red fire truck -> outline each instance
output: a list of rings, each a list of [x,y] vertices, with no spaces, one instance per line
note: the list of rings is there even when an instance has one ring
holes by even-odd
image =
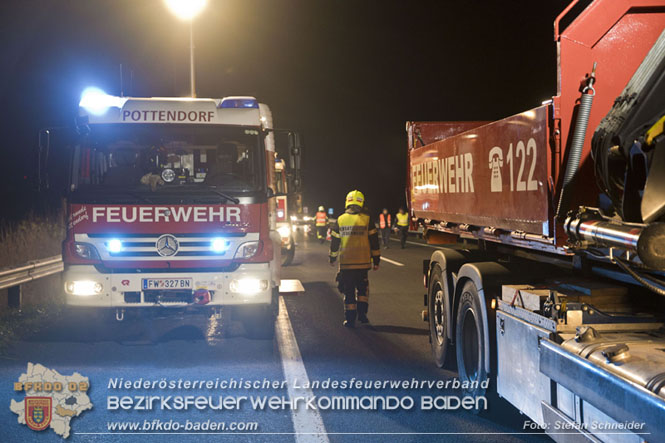
[[[455,359],[461,381],[469,382],[468,392],[479,396],[497,392],[557,441],[665,441],[665,280],[665,3],[661,0],[594,0],[563,30],[559,24],[577,10],[575,0],[554,22],[558,58],[557,95],[536,108],[495,122],[408,122],[408,197],[412,216],[424,227],[428,242],[443,245],[424,262],[425,302],[433,358],[439,367]]]
[[[252,97],[229,97],[221,99],[172,98],[133,98],[110,96],[97,89],[88,89],[82,96],[77,124],[78,137],[70,153],[67,236],[63,245],[64,285],[67,305],[113,311],[118,321],[129,315],[165,310],[195,312],[205,309],[221,316],[222,307],[243,321],[249,336],[271,337],[278,306],[277,301],[280,276],[282,240],[277,230],[277,199],[282,197],[275,170],[275,143],[269,108]],[[295,134],[288,133],[290,158],[299,167],[300,148]]]

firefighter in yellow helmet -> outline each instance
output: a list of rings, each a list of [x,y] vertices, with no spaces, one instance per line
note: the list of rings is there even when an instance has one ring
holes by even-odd
[[[317,235],[317,239],[322,243],[325,242],[327,237],[328,219],[324,206],[319,206],[315,218],[315,222]]]
[[[360,191],[355,190],[348,193],[346,200],[346,209],[344,214],[340,215],[333,226],[331,234],[332,238],[330,249],[330,263],[332,264],[339,259],[338,287],[344,296],[344,310],[345,316],[344,327],[354,327],[356,318],[362,323],[368,323],[367,314],[368,310],[369,292],[368,269],[378,270],[380,261],[380,250],[377,230],[368,213],[363,209],[365,197]]]

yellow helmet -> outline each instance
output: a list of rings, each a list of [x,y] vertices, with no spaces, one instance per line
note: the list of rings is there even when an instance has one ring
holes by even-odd
[[[318,209],[318,211],[322,211],[321,212],[325,211],[325,210],[324,206],[319,206]]]
[[[347,207],[351,205],[357,205],[361,207],[363,207],[365,198],[363,193],[357,190],[353,190],[347,194],[346,199],[345,207]]]

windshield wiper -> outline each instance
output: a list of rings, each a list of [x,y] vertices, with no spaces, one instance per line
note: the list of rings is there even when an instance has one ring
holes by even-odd
[[[233,202],[235,204],[239,204],[240,200],[237,198],[231,196],[222,192],[216,190],[215,187],[211,186],[210,185],[209,190],[218,195],[229,201]]]

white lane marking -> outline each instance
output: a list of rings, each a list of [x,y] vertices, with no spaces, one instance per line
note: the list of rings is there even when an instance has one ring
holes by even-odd
[[[314,396],[310,388],[296,388],[292,386],[294,380],[298,380],[298,385],[303,386],[309,385],[309,380],[291,324],[284,299],[281,295],[279,301],[279,313],[276,323],[276,336],[281,359],[284,376],[288,386],[288,393],[290,398],[303,397],[310,398]],[[307,410],[301,401],[298,408],[291,411],[296,443],[328,443],[329,441],[323,422],[318,410]]]
[[[385,261],[394,265],[401,267],[405,266],[404,264],[387,258],[383,256],[381,256],[381,261]]]
[[[432,245],[421,243],[410,241],[407,240],[406,243],[409,244],[423,247],[427,247],[437,249],[442,248],[440,247],[444,245]],[[399,239],[391,238],[389,239],[396,242],[400,242],[400,240]]]

